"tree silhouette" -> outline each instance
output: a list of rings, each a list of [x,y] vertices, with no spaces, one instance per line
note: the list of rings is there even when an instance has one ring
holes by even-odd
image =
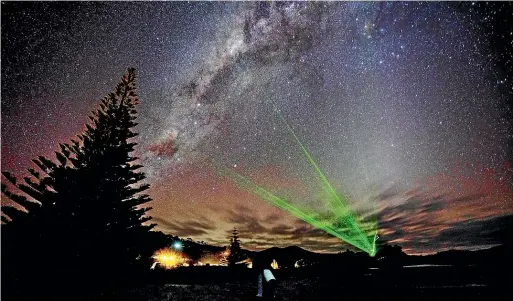
[[[402,251],[402,247],[398,245],[394,245],[382,244],[376,255],[376,258],[381,259],[379,258],[398,259],[402,259],[406,254]]]
[[[230,253],[228,256],[228,264],[229,266],[233,266],[237,263],[236,262],[240,261],[242,256],[241,252],[240,239],[239,241],[238,231],[235,227],[232,231],[232,236],[230,239],[230,245],[229,247]]]
[[[390,245],[385,243],[380,246],[377,253],[375,257],[379,266],[383,270],[389,270],[400,269],[403,263],[407,256],[402,250],[402,248],[398,245]]]
[[[32,177],[25,177],[23,183],[18,183],[16,177],[7,172],[2,172],[16,193],[2,183],[2,193],[8,198],[17,203],[22,210],[12,207],[2,207],[2,255],[4,287],[18,293],[34,286],[53,292],[62,289],[63,281],[68,280],[74,284],[96,282],[103,283],[120,281],[120,276],[133,275],[140,261],[142,267],[147,264],[140,258],[149,257],[152,251],[148,241],[152,239],[149,231],[155,224],[143,225],[151,219],[144,214],[152,208],[140,206],[152,200],[149,196],[141,193],[150,187],[146,184],[138,185],[145,177],[143,173],[138,171],[142,166],[134,163],[138,158],[131,156],[136,143],[131,141],[137,134],[132,131],[137,114],[135,107],[138,101],[135,91],[135,69],[129,68],[113,92],[108,94],[89,118],[91,122],[77,140],[72,139],[70,143],[59,145],[60,151],[56,152],[57,163],[40,156],[33,161],[40,170],[28,169]]]

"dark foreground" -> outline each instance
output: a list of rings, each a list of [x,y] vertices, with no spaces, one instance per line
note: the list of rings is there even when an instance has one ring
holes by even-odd
[[[422,297],[441,298],[493,297],[500,300],[509,298],[507,288],[511,283],[511,275],[505,275],[491,267],[484,269],[470,266],[462,267],[440,266],[402,268],[384,271],[377,269],[331,271],[305,268],[274,271],[279,284],[275,300],[338,300],[354,297],[408,298]],[[103,294],[103,300],[149,300],[153,301],[170,300],[253,300],[256,290],[256,279],[251,269],[234,271],[223,267],[203,267],[199,268],[187,268],[166,272],[160,272],[158,284],[150,284],[124,288]]]
[[[301,280],[297,281],[289,280],[285,280],[281,284],[277,292],[275,300],[340,300],[349,296],[356,297],[376,297],[380,296],[385,298],[430,297],[487,297],[495,296],[499,297],[504,295],[504,299],[508,299],[504,294],[497,293],[486,287],[431,287],[407,289],[401,288],[380,288],[375,290],[369,287],[356,287],[350,288],[338,287],[330,287],[327,291],[327,287],[319,283],[318,280]],[[217,300],[221,301],[234,300],[253,300],[254,283],[245,282],[232,284],[188,285],[165,284],[163,285],[151,285],[130,291],[133,300],[149,300],[153,301],[168,300]],[[126,297],[119,294],[117,298],[127,300]]]

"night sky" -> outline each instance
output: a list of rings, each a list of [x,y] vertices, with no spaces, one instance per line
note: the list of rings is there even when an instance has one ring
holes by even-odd
[[[314,208],[322,197],[313,168],[307,163],[293,138],[273,112],[272,101],[303,142],[336,189],[347,197],[355,210],[369,212],[379,217],[379,240],[401,245],[407,253],[426,253],[454,248],[473,249],[493,246],[509,240],[513,226],[512,107],[513,5],[509,3],[417,3],[393,2],[281,3],[268,1],[257,3],[156,3],[144,2],[122,3],[38,3],[2,2],[1,72],[2,122],[2,169],[21,175],[32,165],[29,160],[41,154],[52,158],[59,142],[65,142],[82,131],[88,114],[115,85],[128,66],[138,69],[139,119],[137,153],[147,175],[153,202],[150,214],[163,232],[226,246],[231,227],[239,227],[243,247],[256,250],[272,246],[298,245],[314,251],[344,251],[348,245],[314,228],[236,186],[232,180],[216,173],[213,165],[227,166],[297,204]]]

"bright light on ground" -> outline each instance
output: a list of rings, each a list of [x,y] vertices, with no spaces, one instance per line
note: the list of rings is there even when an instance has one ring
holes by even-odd
[[[152,257],[155,261],[158,264],[162,267],[166,269],[171,269],[175,268],[179,266],[183,266],[186,262],[186,258],[183,257],[182,254],[176,252],[170,249],[161,249],[156,251]]]

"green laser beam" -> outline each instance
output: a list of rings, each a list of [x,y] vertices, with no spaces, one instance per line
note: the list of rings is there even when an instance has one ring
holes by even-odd
[[[358,216],[352,210],[343,197],[336,192],[321,169],[310,154],[308,150],[282,115],[274,102],[270,101],[277,115],[292,135],[302,151],[307,161],[315,170],[320,180],[321,187],[328,193],[328,197],[322,197],[321,199],[327,207],[328,211],[333,214],[329,216],[321,215],[317,212],[296,206],[291,203],[285,198],[278,197],[264,188],[256,184],[249,179],[236,172],[226,168],[218,168],[214,166],[220,173],[230,177],[240,186],[259,197],[284,210],[315,227],[320,229],[342,240],[347,242],[364,251],[371,256],[375,256],[376,252],[377,226],[377,220],[364,222],[362,216],[362,222],[358,222]]]
[[[277,115],[297,142],[306,158],[309,164],[313,166],[321,180],[321,184],[326,191],[331,194],[331,198],[328,199],[328,203],[335,214],[337,219],[342,219],[352,226],[354,230],[364,237],[364,244],[370,249],[372,249],[374,244],[369,241],[367,236],[364,234],[349,207],[341,196],[334,189],[329,182],[327,178],[318,165],[313,159],[306,147],[301,141],[292,128],[286,121],[273,101],[269,100],[273,107]]]
[[[373,257],[375,253],[375,247],[371,247],[368,243],[366,236],[363,240],[361,235],[351,235],[351,233],[346,234],[338,229],[331,226],[325,221],[315,219],[311,213],[307,213],[290,203],[287,199],[278,197],[264,188],[254,183],[247,178],[236,172],[225,168],[220,169],[220,173],[230,177],[240,186],[276,206],[291,213],[291,214],[315,227],[320,229],[342,240],[347,242],[364,251]]]

